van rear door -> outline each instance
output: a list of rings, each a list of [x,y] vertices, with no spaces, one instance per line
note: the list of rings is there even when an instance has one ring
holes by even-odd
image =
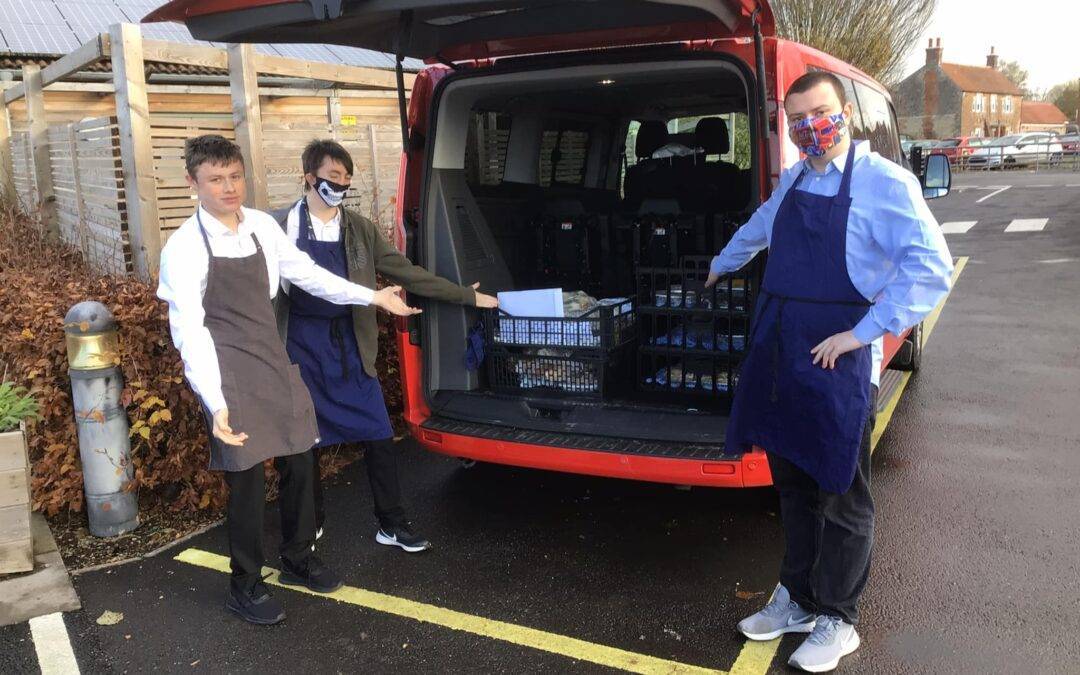
[[[325,43],[353,46],[433,61],[479,59],[520,54],[602,48],[615,46],[754,36],[754,13],[764,38],[776,35],[773,16],[767,0],[465,0],[172,0],[145,17],[143,22],[170,21],[184,22],[196,39],[224,42]]]

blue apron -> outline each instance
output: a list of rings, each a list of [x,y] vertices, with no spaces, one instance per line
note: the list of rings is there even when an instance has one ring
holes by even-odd
[[[316,297],[293,285],[288,293],[290,299],[286,350],[292,362],[297,364],[313,400],[320,436],[319,446],[391,438],[393,434],[380,383],[364,371],[353,326],[352,309],[349,305],[337,305]],[[319,242],[315,237],[306,203],[301,200],[299,208],[300,219],[297,246],[314,260],[316,264],[341,277],[349,278],[344,240]]]
[[[793,463],[815,479],[823,491],[845,493],[852,484],[870,404],[871,353],[868,345],[840,356],[833,371],[814,364],[811,349],[830,336],[853,328],[865,316],[870,304],[851,283],[846,264],[846,245],[854,146],[852,142],[838,194],[833,198],[798,190],[806,168],[786,194],[776,214],[761,295],[758,299],[752,338],[740,374],[726,435],[727,447],[744,451],[754,444]]]

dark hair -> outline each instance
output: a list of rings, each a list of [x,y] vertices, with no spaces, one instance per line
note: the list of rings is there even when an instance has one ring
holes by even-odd
[[[209,134],[187,139],[184,146],[184,155],[185,167],[188,173],[192,178],[196,178],[197,167],[207,162],[217,166],[226,166],[236,161],[243,163],[243,158],[239,145],[217,134]]]
[[[309,174],[315,175],[323,162],[327,157],[342,164],[345,168],[347,173],[351,175],[354,167],[352,157],[341,144],[333,140],[315,139],[308,143],[302,154],[302,167],[305,175]],[[309,188],[305,179],[304,189]]]
[[[814,70],[806,73],[799,77],[791,84],[786,93],[785,97],[794,94],[803,93],[822,83],[828,83],[832,85],[835,91],[841,106],[846,105],[847,99],[843,84],[837,76],[829,72],[821,70]]]

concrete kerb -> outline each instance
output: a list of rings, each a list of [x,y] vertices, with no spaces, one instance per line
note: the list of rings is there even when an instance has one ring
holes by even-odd
[[[33,536],[35,566],[32,572],[11,576],[0,580],[0,626],[20,623],[39,616],[60,612],[73,611],[81,608],[81,603],[71,583],[70,577],[48,525],[42,514],[34,513],[31,520],[31,528]]]

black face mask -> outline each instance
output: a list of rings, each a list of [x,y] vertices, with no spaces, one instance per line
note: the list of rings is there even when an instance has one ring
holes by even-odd
[[[316,179],[315,188],[320,197],[328,206],[335,207],[339,206],[345,197],[350,185],[346,184],[342,185],[320,177]]]

